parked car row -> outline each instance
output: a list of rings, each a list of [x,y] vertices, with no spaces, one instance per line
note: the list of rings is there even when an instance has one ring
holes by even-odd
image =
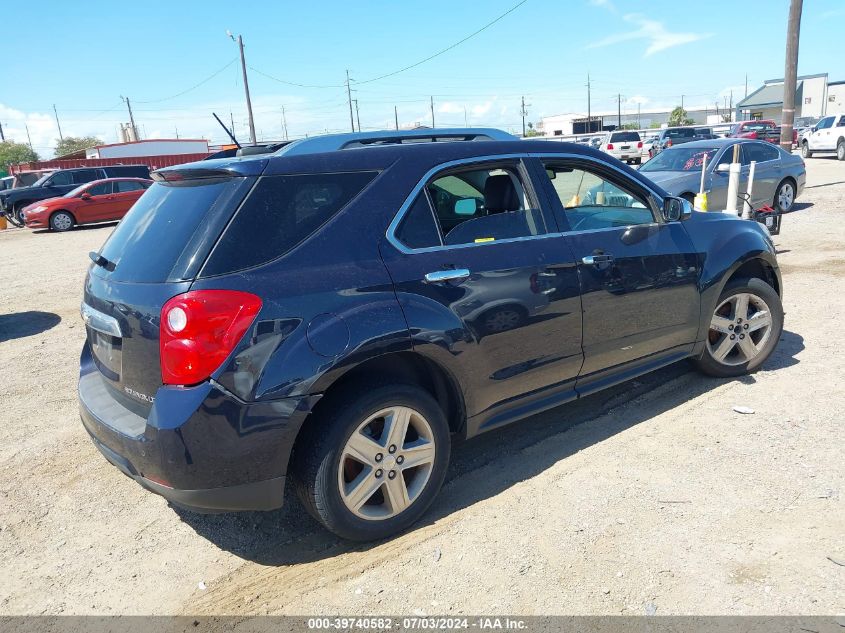
[[[115,178],[132,178],[149,179],[150,175],[149,167],[145,165],[117,165],[92,168],[75,168],[52,171],[43,175],[31,185],[0,191],[0,211],[19,224],[24,224],[24,209],[40,201],[63,196],[83,185],[99,180]]]
[[[818,123],[806,131],[801,140],[801,152],[806,159],[817,153],[824,153],[835,152],[838,160],[845,160],[845,113],[823,117]]]

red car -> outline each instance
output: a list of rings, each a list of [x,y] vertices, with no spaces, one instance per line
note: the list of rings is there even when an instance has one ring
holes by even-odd
[[[108,178],[85,183],[62,196],[39,201],[26,207],[23,211],[26,226],[32,228],[48,228],[55,231],[66,231],[76,225],[117,220],[123,217],[153,181],[139,178]]]
[[[780,144],[781,128],[774,120],[750,120],[734,123],[726,137],[764,140],[776,144]],[[793,128],[793,147],[797,146],[797,131]]]

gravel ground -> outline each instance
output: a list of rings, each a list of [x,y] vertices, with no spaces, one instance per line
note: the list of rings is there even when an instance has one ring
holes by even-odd
[[[77,311],[88,252],[98,247],[114,227],[106,226],[55,234],[14,229],[0,233],[4,272],[0,293],[0,362],[4,379],[0,415],[0,614],[310,614],[314,613],[709,614],[828,614],[845,611],[845,462],[843,452],[845,396],[842,316],[845,291],[845,163],[822,158],[808,160],[808,187],[776,240],[784,276],[786,325],[778,350],[759,373],[739,381],[706,379],[680,364],[455,448],[447,484],[431,511],[414,530],[384,543],[349,546],[323,531],[289,498],[289,507],[273,513],[205,516],[176,511],[108,465],[91,444],[78,421],[75,390],[78,354],[85,334]],[[731,410],[736,404],[753,408],[754,414],[741,415]]]

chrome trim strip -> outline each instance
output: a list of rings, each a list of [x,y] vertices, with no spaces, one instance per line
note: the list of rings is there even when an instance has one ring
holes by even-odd
[[[563,153],[544,153],[517,153],[479,156],[449,161],[432,168],[427,172],[412,190],[387,228],[385,237],[392,246],[404,254],[435,252],[449,249],[485,247],[497,244],[507,243],[611,230],[617,230],[622,227],[611,227],[581,231],[551,232],[538,235],[504,239],[487,242],[437,246],[412,249],[401,243],[395,235],[400,223],[420,192],[434,175],[450,168],[495,160],[521,160],[529,158],[551,159],[570,159],[586,161],[614,170],[622,177],[631,178],[612,163],[597,160],[593,157],[581,154]],[[637,181],[652,197],[657,203],[657,208],[661,208],[662,197],[649,186]],[[651,224],[660,224],[659,219]]]
[[[84,323],[89,327],[96,331],[116,337],[121,338],[122,335],[119,323],[114,317],[105,314],[96,310],[83,301],[80,306],[80,312]]]

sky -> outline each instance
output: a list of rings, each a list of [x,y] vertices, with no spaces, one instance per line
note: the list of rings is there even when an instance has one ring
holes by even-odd
[[[118,142],[118,126],[129,119],[122,97],[129,97],[141,138],[206,138],[216,144],[227,140],[211,113],[233,122],[238,140],[249,139],[238,46],[226,33],[242,34],[258,139],[284,139],[283,106],[289,138],[351,129],[345,81],[348,68],[362,129],[393,128],[395,106],[400,125],[431,124],[431,97],[437,126],[492,126],[518,132],[521,128],[521,99],[525,98],[528,122],[559,113],[586,112],[588,73],[591,81],[591,111],[614,111],[620,94],[623,113],[675,107],[683,97],[685,107],[713,105],[733,93],[734,102],[753,90],[765,80],[783,76],[788,0],[681,2],[674,0],[401,0],[294,2],[286,0],[240,2],[150,0],[141,3],[44,1],[11,3],[2,10],[3,36],[0,42],[0,118],[6,138],[27,143],[26,125],[36,152],[50,158],[58,136],[54,104],[65,136],[95,135],[106,142]],[[810,0],[804,3],[798,74],[828,73],[830,81],[845,80],[845,0]]]

